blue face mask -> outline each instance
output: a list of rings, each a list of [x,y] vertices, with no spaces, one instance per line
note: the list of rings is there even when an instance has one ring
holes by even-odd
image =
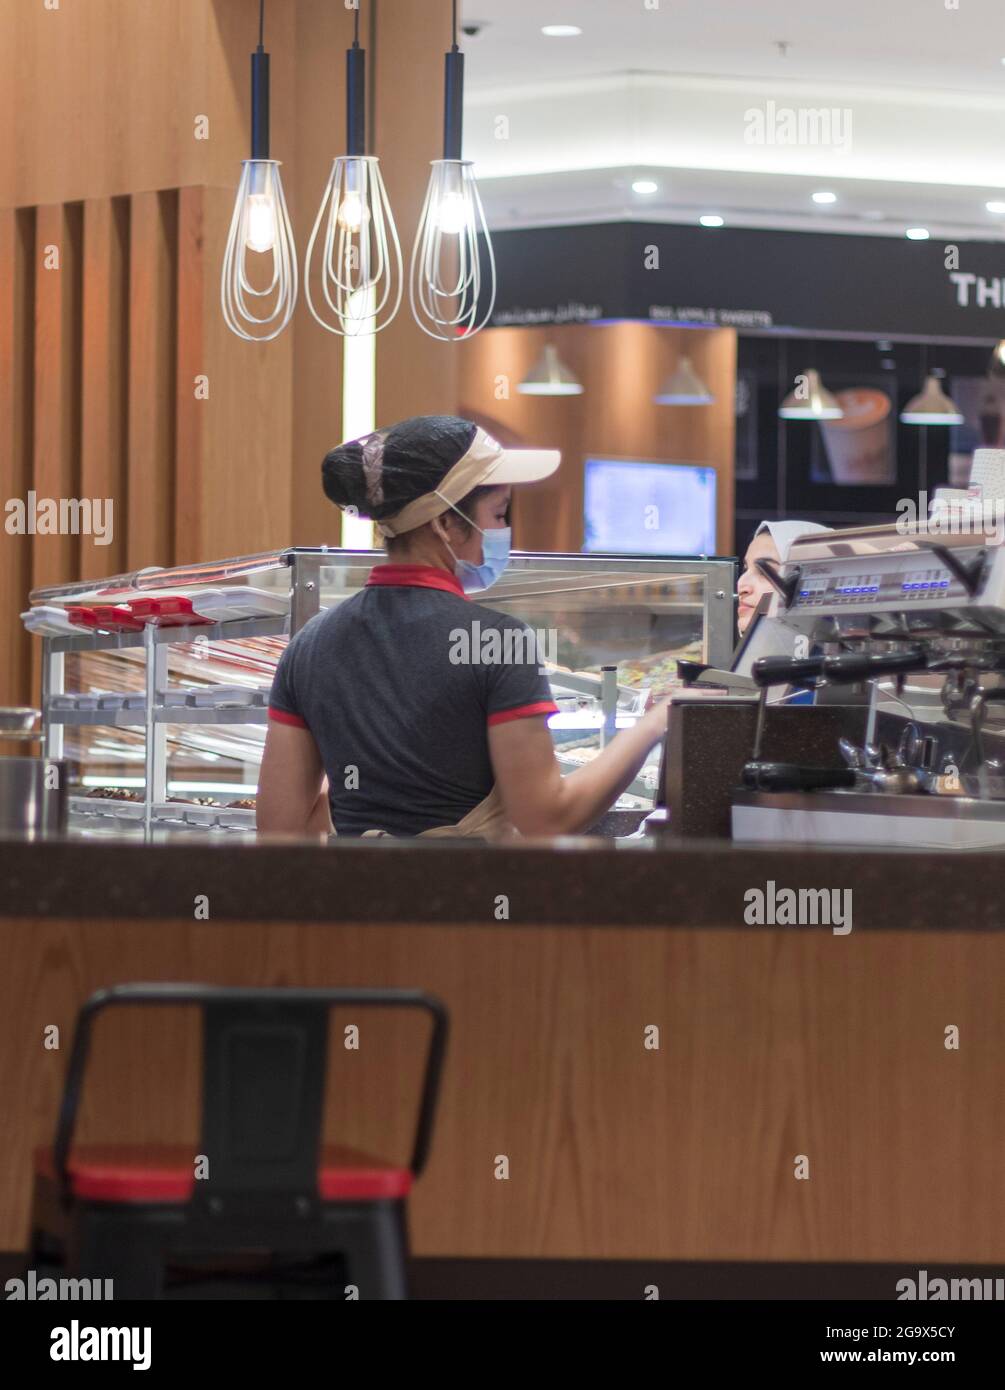
[[[456,560],[456,573],[465,592],[477,592],[488,588],[499,579],[507,567],[511,549],[511,527],[503,527],[481,532],[482,538],[483,561],[479,566],[463,559]]]
[[[483,561],[477,565],[464,559],[458,558],[443,534],[442,538],[455,562],[455,573],[465,593],[478,592],[487,589],[499,579],[507,567],[510,558],[512,534],[511,527],[494,528],[486,531],[469,522],[482,536]]]

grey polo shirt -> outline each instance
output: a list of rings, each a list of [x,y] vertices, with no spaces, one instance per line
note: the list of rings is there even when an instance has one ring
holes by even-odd
[[[314,617],[291,639],[278,663],[270,699],[270,719],[307,728],[315,738],[328,779],[332,820],[338,834],[357,835],[374,828],[405,836],[458,822],[490,793],[495,781],[488,749],[488,727],[513,719],[551,714],[556,711],[533,631],[523,622],[470,601],[453,575],[430,566],[387,564],[376,566],[364,588],[347,601]]]

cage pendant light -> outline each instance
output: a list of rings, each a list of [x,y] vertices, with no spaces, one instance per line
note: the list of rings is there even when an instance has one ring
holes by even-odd
[[[312,315],[328,331],[343,336],[369,335],[380,331],[394,319],[400,306],[403,290],[402,258],[398,233],[377,158],[366,154],[365,115],[365,50],[359,45],[359,7],[355,8],[354,43],[347,53],[347,153],[334,161],[313,228],[304,263],[305,296]]]
[[[489,320],[495,303],[496,273],[491,240],[471,161],[462,160],[462,119],[464,56],[457,45],[457,3],[453,4],[453,46],[445,56],[444,157],[431,163],[431,173],[412,252],[410,276],[410,301],[413,314],[420,327],[431,337],[451,342],[477,333]],[[483,277],[483,261],[488,273]]]
[[[264,0],[259,1],[259,45],[251,57],[251,158],[244,161],[228,237],[221,277],[221,306],[226,324],[237,336],[250,341],[268,341],[277,337],[289,323],[298,297],[298,271],[294,240],[280,173],[280,163],[270,158],[269,131],[269,55],[264,48]]]

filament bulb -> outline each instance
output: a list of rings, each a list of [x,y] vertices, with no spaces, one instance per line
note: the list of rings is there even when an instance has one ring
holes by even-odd
[[[275,208],[272,198],[265,194],[253,194],[248,198],[247,213],[246,246],[257,253],[264,253],[273,249],[276,238],[276,223]]]
[[[430,179],[412,253],[410,281],[410,300],[417,323],[428,335],[448,342],[475,334],[489,321],[495,302],[496,280],[494,256],[484,211],[470,161],[445,159],[432,162]]]
[[[313,317],[328,331],[343,336],[368,335],[379,331],[392,321],[399,309],[404,288],[400,242],[377,157],[357,155],[336,158],[321,201],[305,257],[304,276],[306,298]]]
[[[268,341],[278,336],[291,320],[298,293],[298,268],[293,235],[282,185],[279,162],[269,160],[245,160],[230,227],[221,278],[221,304],[226,324],[236,335],[250,341]]]

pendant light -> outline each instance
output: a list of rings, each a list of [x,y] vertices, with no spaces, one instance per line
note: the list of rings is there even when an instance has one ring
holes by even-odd
[[[278,336],[290,321],[299,291],[296,252],[278,162],[269,157],[269,56],[264,47],[264,0],[260,0],[258,49],[251,56],[251,158],[244,162],[228,238],[221,278],[221,306],[227,326],[241,338],[251,341],[268,341]]]
[[[806,383],[805,387],[798,386],[783,399],[778,412],[780,418],[800,420],[822,420],[843,418],[843,412],[836,399],[822,384],[818,370],[809,369],[800,374]]]
[[[359,8],[357,4],[353,46],[347,50],[347,126],[346,155],[335,158],[308,244],[304,268],[305,295],[311,314],[322,327],[341,336],[370,335],[386,327],[396,316],[402,299],[402,259],[398,234],[377,157],[366,154],[365,121],[365,51],[359,44]],[[317,305],[311,291],[312,278],[320,280],[324,303]]]
[[[689,357],[683,356],[676,369],[661,387],[654,400],[657,404],[671,406],[702,406],[714,403],[714,397],[703,381],[694,370]]]
[[[492,245],[471,162],[462,160],[462,119],[464,56],[457,45],[457,0],[453,4],[453,44],[445,59],[444,158],[432,162],[430,178],[412,252],[410,279],[410,302],[416,322],[429,336],[449,342],[478,333],[488,320],[495,303],[496,277]],[[489,278],[483,283],[479,238],[483,240]],[[485,308],[479,316],[479,305],[484,299]]]
[[[537,396],[567,396],[583,394],[584,387],[575,374],[560,357],[555,346],[547,344],[529,371],[516,388],[519,393]]]
[[[937,375],[928,374],[923,390],[907,402],[900,416],[901,423],[921,426],[942,425],[956,425],[964,423],[964,417],[953,402],[943,390]]]
[[[992,353],[988,368],[988,375],[994,378],[1000,378],[1005,376],[1005,338],[998,341]]]

